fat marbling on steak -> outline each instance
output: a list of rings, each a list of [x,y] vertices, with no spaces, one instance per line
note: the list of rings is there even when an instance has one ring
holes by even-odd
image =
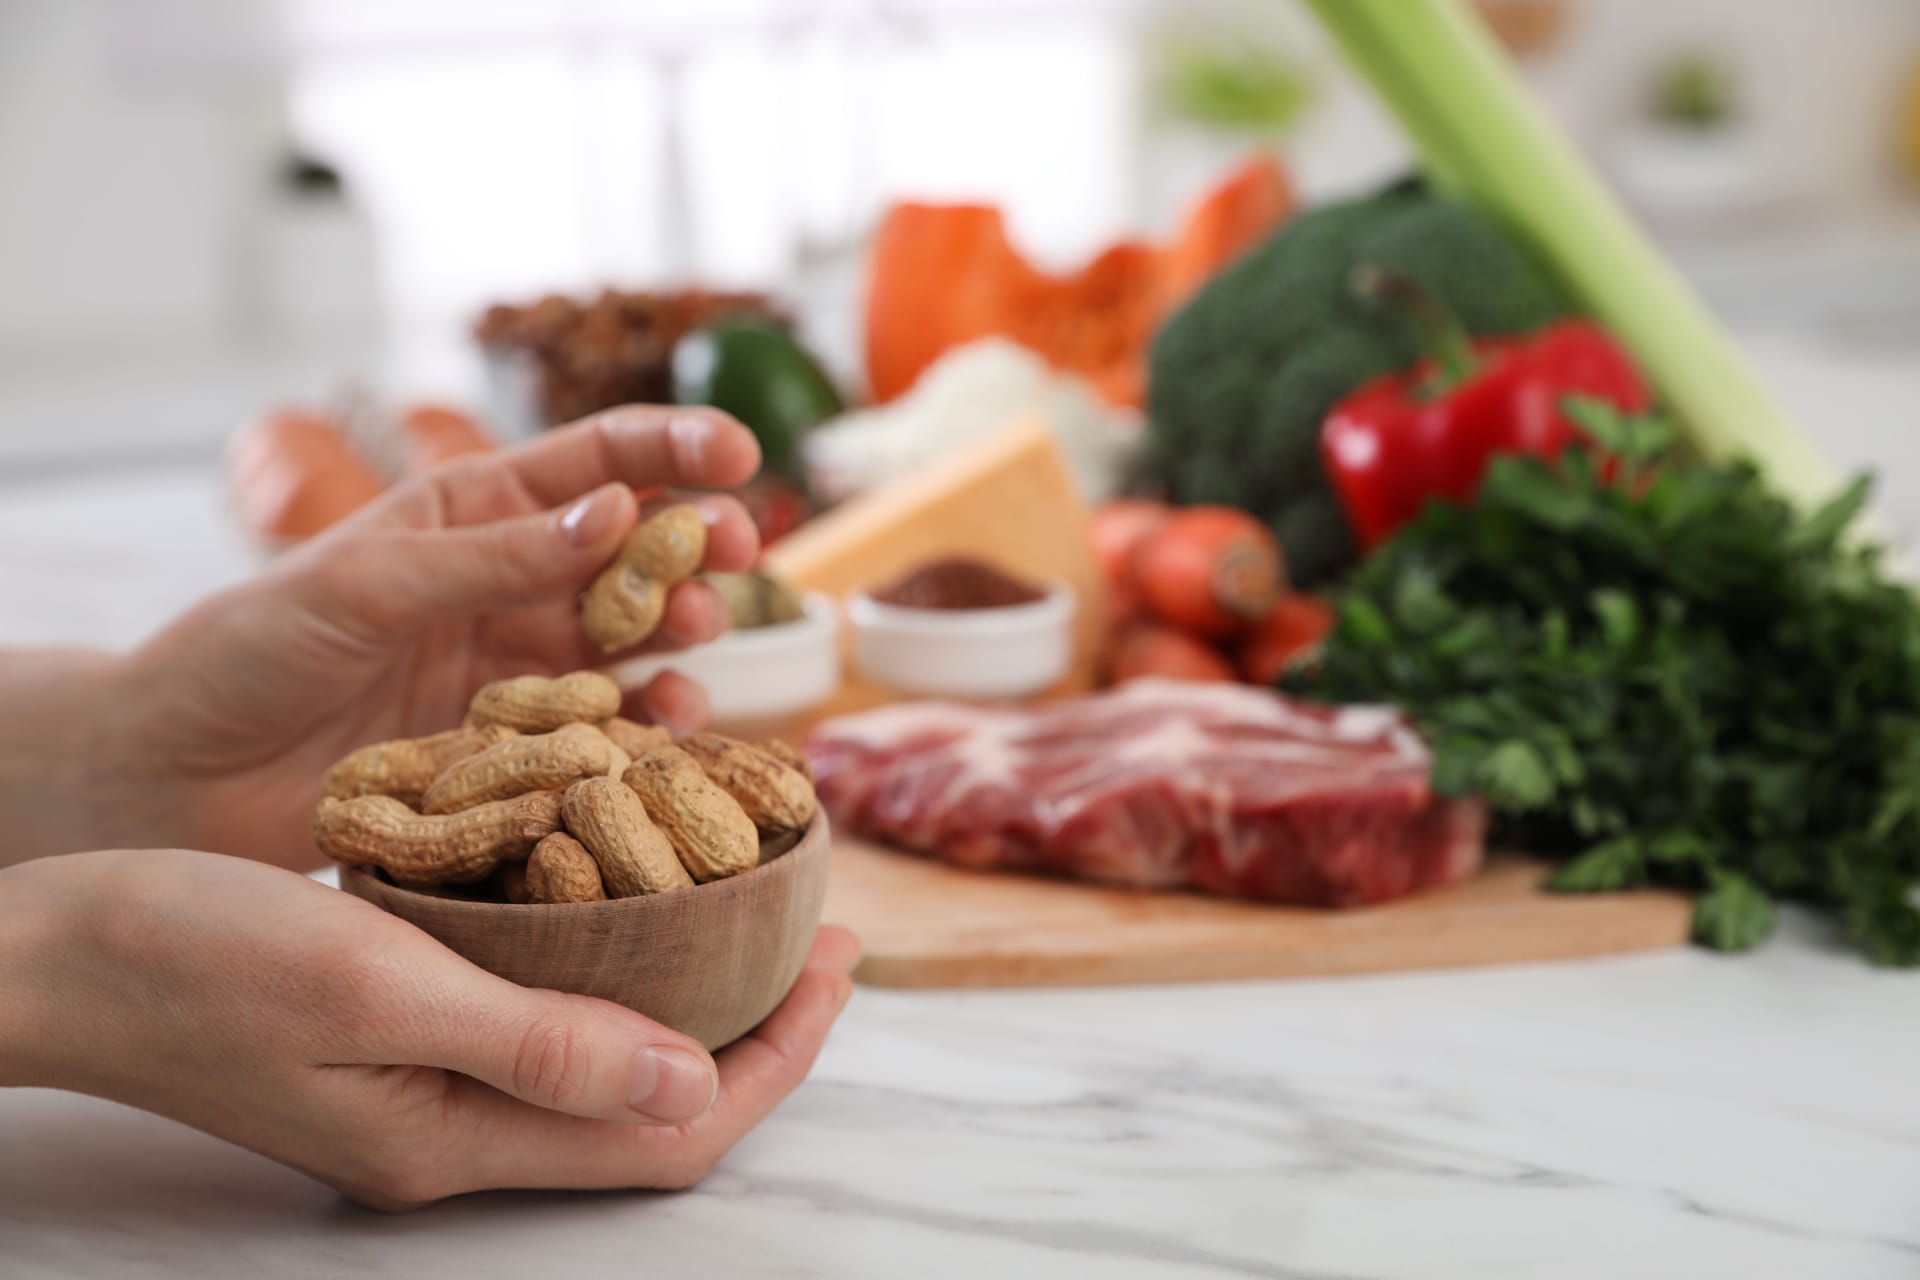
[[[1469,877],[1482,863],[1486,811],[1480,802],[1437,796],[1429,789],[1430,753],[1404,717],[1388,707],[1321,707],[1244,685],[1138,680],[1110,691],[1021,711],[943,703],[905,703],[829,721],[816,729],[806,745],[822,799],[841,828],[962,866],[1045,871],[1142,888],[1185,888],[1285,902],[1339,906],[1377,902]]]

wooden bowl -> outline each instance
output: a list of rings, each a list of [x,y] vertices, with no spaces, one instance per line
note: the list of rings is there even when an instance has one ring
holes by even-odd
[[[401,888],[357,868],[341,868],[342,888],[413,924],[480,967],[520,985],[595,996],[627,1006],[714,1049],[737,1039],[769,1015],[797,981],[821,917],[828,878],[830,833],[822,815],[791,850],[752,870],[726,879],[668,893],[581,904],[517,905],[444,898]]]

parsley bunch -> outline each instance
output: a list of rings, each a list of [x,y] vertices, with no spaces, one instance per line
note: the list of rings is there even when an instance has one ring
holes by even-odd
[[[1886,577],[1878,553],[1844,538],[1869,495],[1865,477],[1819,512],[1804,517],[1767,489],[1751,466],[1673,460],[1669,427],[1655,418],[1624,418],[1591,401],[1568,405],[1609,461],[1576,449],[1553,463],[1515,455],[1495,461],[1474,507],[1435,504],[1358,568],[1317,666],[1289,678],[1289,690],[1320,698],[1394,702],[1416,717],[1436,752],[1434,787],[1445,794],[1484,793],[1509,836],[1565,863],[1551,881],[1558,890],[1595,893],[1653,882],[1696,891],[1695,940],[1721,950],[1746,950],[1772,932],[1775,897],[1798,898],[1832,911],[1853,941],[1877,964],[1920,966],[1920,613],[1914,593]]]

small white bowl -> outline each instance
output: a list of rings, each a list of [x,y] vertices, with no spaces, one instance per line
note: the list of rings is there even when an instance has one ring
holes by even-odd
[[[991,699],[1027,697],[1047,689],[1067,674],[1071,661],[1075,596],[1070,588],[1056,583],[1043,598],[1030,604],[967,610],[913,608],[886,604],[863,592],[848,599],[855,667],[865,679],[903,692],[923,695]]]
[[[624,687],[636,687],[671,669],[705,686],[716,726],[776,720],[800,714],[832,697],[841,685],[841,656],[838,641],[838,612],[831,598],[811,593],[802,600],[804,615],[800,620],[747,630],[731,631],[712,642],[677,651],[627,660],[609,672]]]

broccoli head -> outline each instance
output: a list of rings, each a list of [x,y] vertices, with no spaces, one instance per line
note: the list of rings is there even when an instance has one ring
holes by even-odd
[[[1473,333],[1518,333],[1536,328],[1570,311],[1564,296],[1486,217],[1415,182],[1401,182],[1369,197],[1317,207],[1297,217],[1208,283],[1164,325],[1150,353],[1148,468],[1173,501],[1218,503],[1242,508],[1264,519],[1284,544],[1293,581],[1311,588],[1352,564],[1355,547],[1319,461],[1320,426],[1333,405],[1367,379],[1411,365],[1421,352],[1408,321],[1354,295],[1350,283],[1355,266],[1372,265],[1409,277],[1447,305]]]

